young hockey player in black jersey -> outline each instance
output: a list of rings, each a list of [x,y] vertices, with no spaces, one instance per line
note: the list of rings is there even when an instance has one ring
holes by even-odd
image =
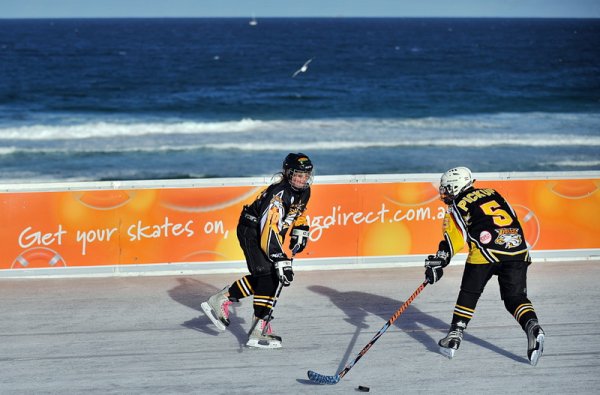
[[[250,347],[265,348],[281,348],[281,338],[273,334],[270,322],[265,322],[273,305],[275,295],[280,282],[285,286],[289,286],[294,276],[291,260],[284,251],[284,238],[290,230],[290,251],[300,252],[305,248],[309,234],[309,228],[304,213],[310,197],[310,187],[313,177],[313,166],[311,160],[303,153],[290,153],[285,158],[280,179],[263,190],[252,204],[243,207],[237,229],[237,234],[250,274],[243,277],[209,298],[207,302],[201,304],[202,309],[218,329],[225,330],[229,323],[229,305],[253,294],[254,317],[246,345]]]
[[[538,318],[531,302],[527,296],[527,269],[531,262],[522,228],[516,215],[507,201],[495,189],[478,189],[473,186],[474,180],[470,170],[465,167],[457,167],[447,171],[442,175],[439,190],[442,201],[448,205],[443,224],[443,239],[439,244],[437,255],[430,255],[425,262],[427,281],[432,285],[443,276],[443,268],[449,264],[451,258],[465,246],[469,245],[469,251],[464,270],[460,289],[448,335],[439,341],[440,352],[449,358],[453,357],[463,338],[463,333],[474,314],[476,305],[488,281],[493,275],[497,275],[502,299],[507,310],[519,323],[527,335],[528,341],[527,355],[531,365],[535,366],[543,353],[544,332],[538,323]]]

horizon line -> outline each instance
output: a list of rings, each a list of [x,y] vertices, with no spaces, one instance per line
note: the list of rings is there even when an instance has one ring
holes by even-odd
[[[266,16],[259,18],[263,20],[268,19],[589,19],[600,19],[600,16]],[[30,20],[34,19],[39,20],[70,19],[237,19],[246,20],[251,18],[243,16],[19,16],[17,17],[0,17],[0,20]]]

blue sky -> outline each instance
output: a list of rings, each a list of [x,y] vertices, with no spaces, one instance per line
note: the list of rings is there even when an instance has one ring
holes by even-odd
[[[600,18],[600,0],[0,0],[0,18],[44,18],[67,17],[249,17],[255,14],[257,18],[266,17],[378,17],[382,16],[403,17],[577,17]]]

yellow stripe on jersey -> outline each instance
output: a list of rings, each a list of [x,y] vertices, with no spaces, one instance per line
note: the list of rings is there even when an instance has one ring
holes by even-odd
[[[283,213],[282,210],[281,196],[278,195],[273,197],[270,207],[267,213],[266,221],[262,230],[261,239],[261,247],[267,256],[270,256],[272,252],[283,252],[283,239],[280,234],[281,230],[280,227]],[[277,246],[273,247],[272,248],[271,243],[277,243]]]
[[[468,256],[466,262],[472,264],[485,264],[489,263],[489,262],[475,243],[471,242]],[[497,259],[496,262],[498,261]]]
[[[523,249],[516,251],[510,252],[491,249],[487,249],[485,250],[489,257],[489,259],[484,256],[482,252],[475,243],[471,242],[469,254],[467,258],[467,263],[476,264],[485,264],[489,263],[490,258],[494,262],[500,262],[501,260],[498,256],[513,256],[524,255],[523,260],[528,261],[529,253],[528,249]]]
[[[526,262],[529,254],[529,249],[525,248],[520,250],[510,252],[506,251],[502,251],[490,249],[487,250],[498,262],[500,259],[496,257],[499,255],[508,256],[514,256],[523,254],[525,257],[524,261],[525,260]]]
[[[456,220],[450,211],[447,211],[444,218],[443,227],[444,237],[450,245],[452,256],[453,256],[459,252],[465,247],[466,243],[466,231]]]

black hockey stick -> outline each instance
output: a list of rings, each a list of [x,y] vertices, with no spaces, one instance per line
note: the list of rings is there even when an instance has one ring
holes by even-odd
[[[427,281],[424,281],[405,302],[392,316],[373,338],[371,340],[358,354],[353,361],[346,365],[340,372],[335,375],[328,376],[317,373],[311,370],[307,372],[309,380],[319,384],[335,384],[339,382],[341,378],[345,376],[348,372],[366,353],[373,345],[387,330],[421,292],[428,283]]]
[[[283,288],[283,284],[284,283],[280,282],[274,299],[273,304],[266,319],[265,324],[261,333],[264,337],[268,329],[268,324],[272,318],[273,311],[276,305],[280,295]],[[293,250],[292,251],[292,256],[290,260],[292,263],[296,253],[299,248],[299,246],[295,246]]]

